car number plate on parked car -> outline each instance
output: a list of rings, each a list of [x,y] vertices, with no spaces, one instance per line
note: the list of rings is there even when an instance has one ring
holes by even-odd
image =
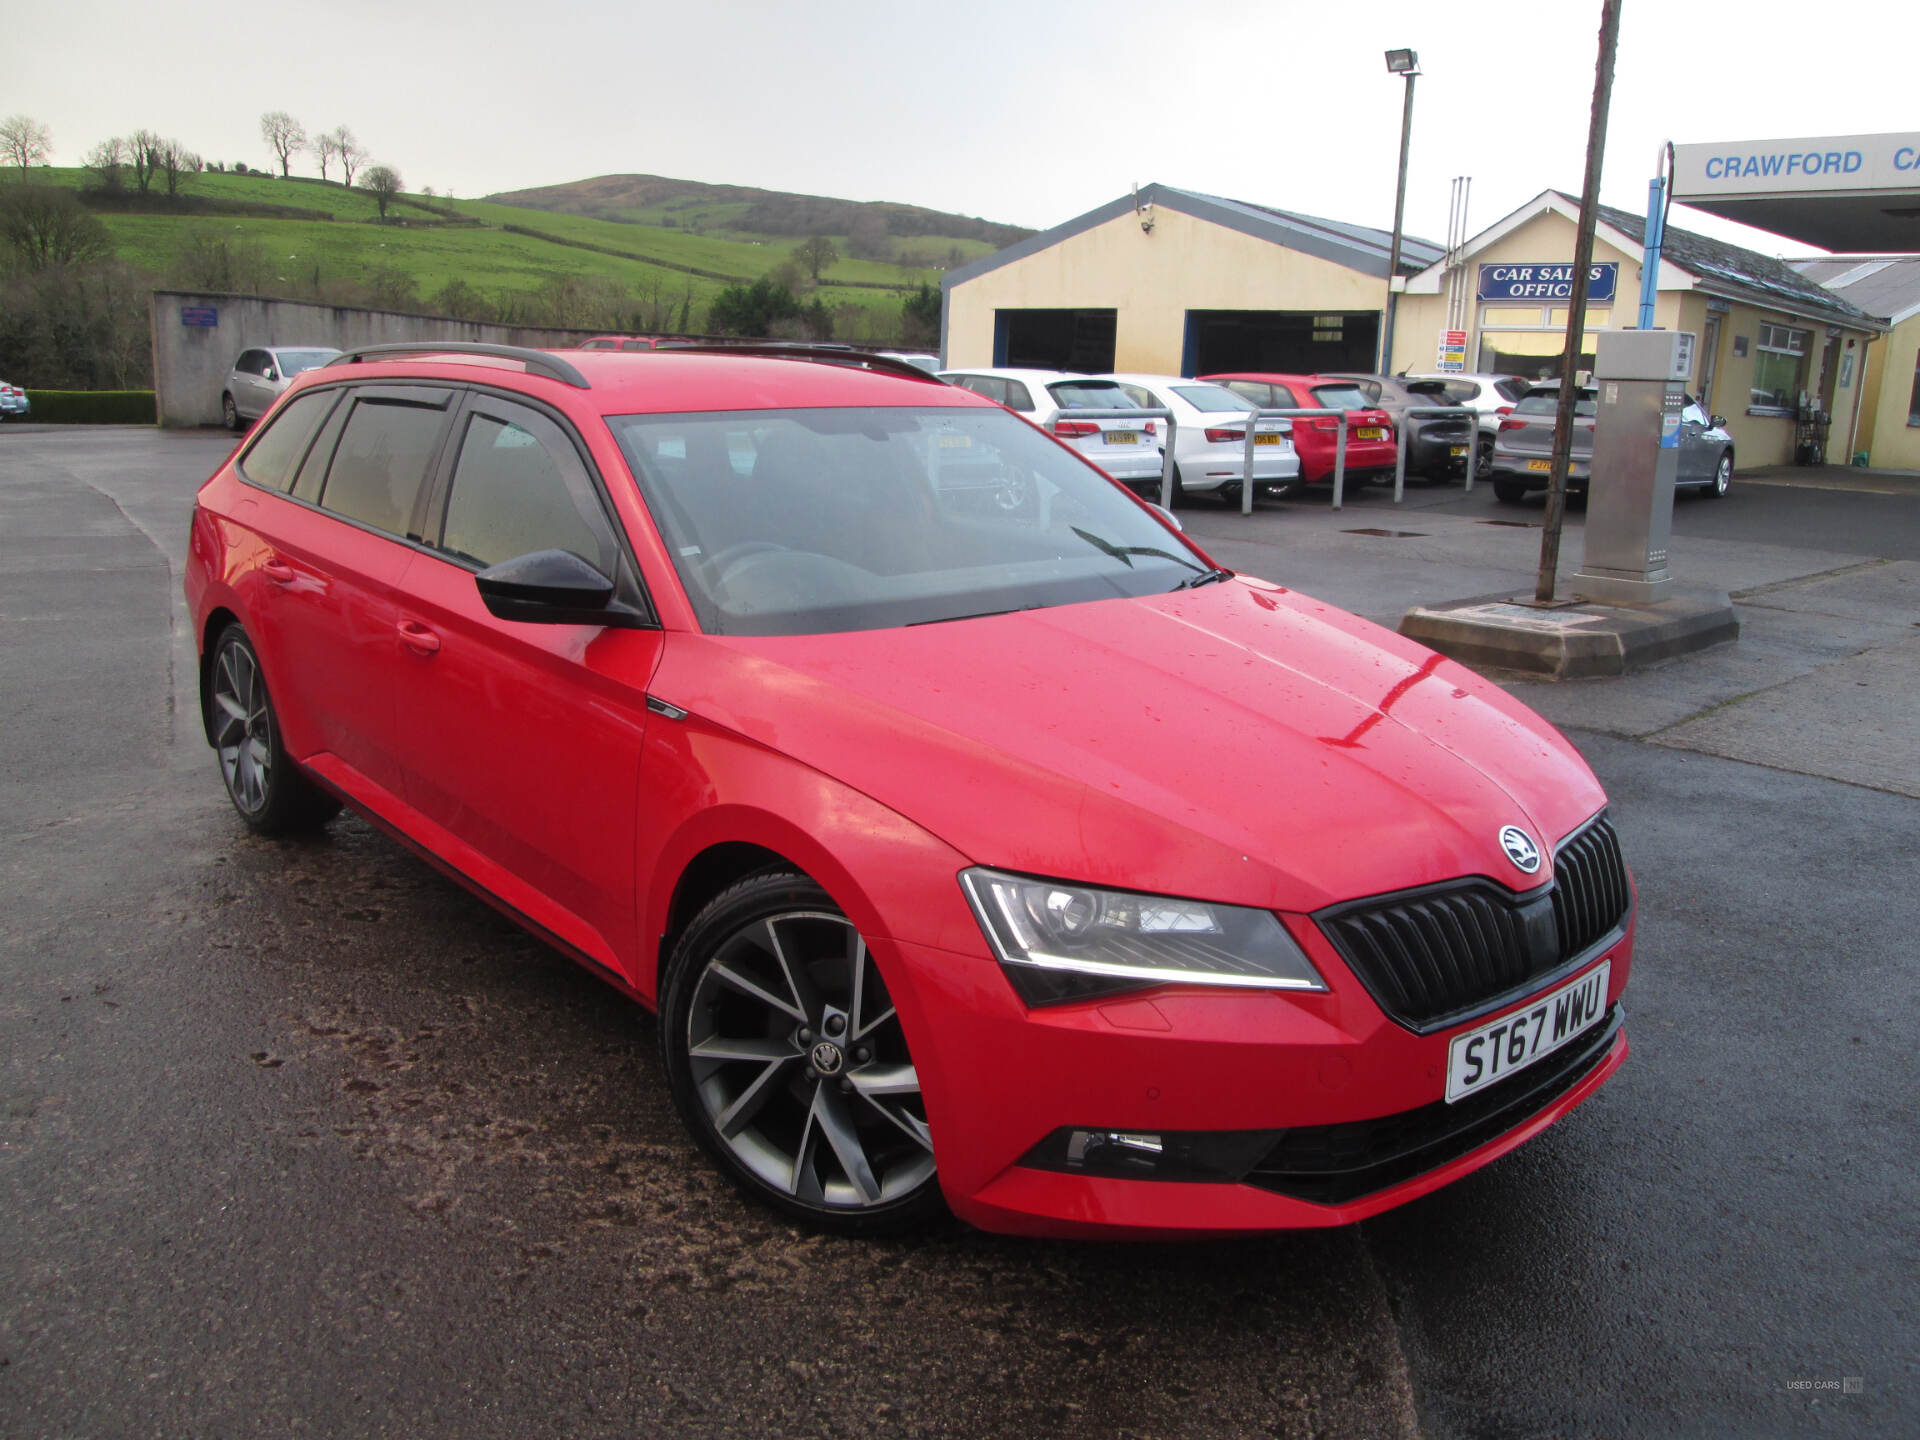
[[[1280,443],[1283,437],[1279,432],[1255,432],[1255,445],[1276,445]]]
[[[1551,461],[1538,459],[1528,461],[1528,471],[1551,472]]]
[[[1139,436],[1137,431],[1111,431],[1105,433],[1105,443],[1111,445],[1134,445],[1139,443]]]
[[[1602,964],[1524,1008],[1455,1038],[1450,1044],[1446,1099],[1451,1104],[1540,1059],[1599,1023],[1606,1006],[1610,961]]]
[[[1467,447],[1464,445],[1454,445],[1450,447],[1450,453],[1451,457],[1456,458],[1463,457],[1467,452]]]
[[[1382,427],[1357,427],[1354,433],[1356,438],[1362,440],[1379,440],[1384,438],[1384,431]]]

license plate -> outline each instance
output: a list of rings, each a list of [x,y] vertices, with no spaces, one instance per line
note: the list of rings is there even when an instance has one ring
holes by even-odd
[[[1380,440],[1386,437],[1383,427],[1367,426],[1369,427],[1357,427],[1354,433],[1357,440]]]
[[[1463,445],[1455,445],[1450,447],[1450,454],[1453,458],[1457,458],[1465,456],[1467,452],[1467,447]]]
[[[1139,433],[1135,431],[1109,431],[1104,434],[1105,443],[1109,445],[1138,445],[1139,441]]]
[[[1446,1098],[1448,1104],[1459,1100],[1508,1075],[1529,1066],[1599,1023],[1606,1006],[1610,961],[1601,965],[1523,1009],[1455,1038],[1450,1044]]]
[[[939,448],[954,449],[960,449],[971,448],[973,443],[970,436],[963,434],[949,434],[941,434],[938,439]]]
[[[1528,461],[1527,467],[1529,471],[1540,472],[1551,472],[1551,460],[1534,459]]]
[[[1263,445],[1276,445],[1280,443],[1283,437],[1277,432],[1268,433],[1256,432],[1254,439],[1256,446]]]

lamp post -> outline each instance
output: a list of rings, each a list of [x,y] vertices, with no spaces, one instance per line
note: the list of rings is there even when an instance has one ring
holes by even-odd
[[[1406,81],[1388,281],[1388,289],[1380,351],[1379,374],[1390,373],[1397,300],[1394,283],[1398,275],[1402,243],[1402,230],[1410,134],[1415,79],[1420,75],[1417,53],[1409,48],[1385,51],[1386,66],[1390,73],[1403,75]]]

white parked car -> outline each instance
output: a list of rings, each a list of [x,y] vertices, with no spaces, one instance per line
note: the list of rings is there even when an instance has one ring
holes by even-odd
[[[939,356],[929,353],[917,352],[882,351],[878,353],[884,357],[908,363],[931,374],[938,374],[941,368]]]
[[[1245,473],[1245,417],[1250,413],[1248,400],[1219,384],[1175,376],[1126,373],[1100,377],[1114,381],[1142,408],[1166,408],[1175,416],[1175,496],[1210,494],[1238,504]],[[1299,484],[1301,465],[1291,439],[1292,421],[1273,418],[1256,425],[1254,472],[1255,494],[1273,497],[1291,493]]]
[[[332,347],[253,347],[242,351],[224,381],[221,405],[223,422],[229,429],[238,430],[270,409],[295,375],[324,365],[342,352]]]
[[[987,368],[941,371],[938,378],[999,402],[1078,450],[1105,473],[1149,499],[1158,501],[1163,467],[1159,428],[1152,420],[1075,420],[1073,411],[1138,408],[1124,390],[1114,380],[1040,369]]]
[[[1515,405],[1536,382],[1516,375],[1492,373],[1434,372],[1400,377],[1407,379],[1443,381],[1448,399],[1478,411],[1477,479],[1489,475],[1494,440],[1503,418],[1511,414]]]

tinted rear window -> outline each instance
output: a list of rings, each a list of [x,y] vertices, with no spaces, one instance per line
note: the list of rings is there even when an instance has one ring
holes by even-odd
[[[1244,398],[1221,386],[1208,384],[1173,386],[1174,392],[1196,408],[1204,412],[1234,412],[1245,413],[1249,404]]]
[[[1317,386],[1313,388],[1314,408],[1351,409],[1371,408],[1371,403],[1358,386],[1351,384]]]
[[[1519,379],[1505,379],[1496,382],[1494,387],[1501,397],[1509,401],[1515,401],[1523,397],[1529,387],[1527,381]]]
[[[1524,416],[1554,416],[1559,400],[1554,392],[1526,395],[1515,405],[1514,414]],[[1594,417],[1596,413],[1596,402],[1591,392],[1583,392],[1575,401],[1575,414],[1580,417]]]
[[[1132,402],[1117,383],[1108,381],[1053,382],[1046,387],[1060,408],[1067,410],[1093,409],[1132,408]]]

